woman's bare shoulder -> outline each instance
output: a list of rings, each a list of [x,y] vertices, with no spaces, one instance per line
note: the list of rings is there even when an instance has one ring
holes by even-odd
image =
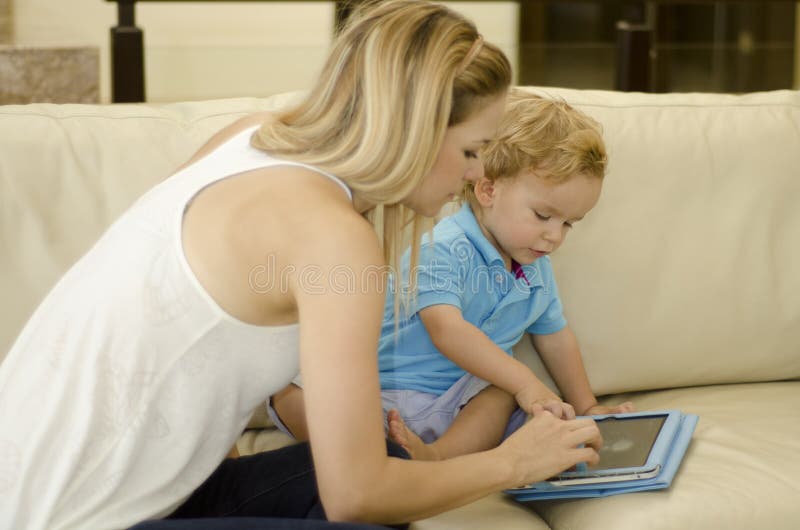
[[[381,259],[382,252],[373,253],[381,247],[376,232],[369,221],[355,209],[350,197],[340,185],[329,177],[309,167],[278,164],[252,170],[215,183],[198,194],[187,212],[189,222],[202,221],[204,228],[198,232],[208,239],[208,230],[218,231],[214,227],[227,227],[232,231],[223,238],[249,242],[245,248],[260,252],[277,252],[286,256],[294,256],[297,261],[318,261],[324,253],[342,259],[348,252],[360,255],[362,259]]]
[[[271,325],[296,321],[297,291],[292,283],[288,292],[278,288],[266,294],[253,291],[250,281],[257,270],[280,271],[280,281],[302,275],[301,281],[325,275],[339,267],[362,269],[381,264],[382,254],[377,236],[370,223],[356,211],[343,189],[329,178],[308,168],[286,165],[256,169],[218,182],[204,189],[195,199],[185,213],[183,227],[183,246],[189,263],[203,286],[222,308],[241,320],[262,325]]]
[[[192,164],[206,155],[211,152],[237,133],[250,127],[259,125],[272,117],[272,113],[266,111],[250,114],[239,119],[217,132],[186,162],[178,169],[181,169]]]
[[[305,259],[318,260],[325,254],[341,259],[348,257],[378,261],[382,259],[378,237],[371,223],[355,209],[350,198],[338,184],[325,175],[305,167],[282,166],[277,174],[272,174],[272,184],[265,197],[275,208],[285,228],[292,236],[288,242],[290,247],[295,247],[292,253],[301,261]]]

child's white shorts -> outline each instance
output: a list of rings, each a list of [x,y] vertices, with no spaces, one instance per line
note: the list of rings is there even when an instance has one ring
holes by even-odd
[[[459,412],[470,400],[487,387],[489,383],[471,374],[467,373],[441,395],[437,395],[413,390],[382,390],[382,403],[385,416],[390,409],[397,409],[401,417],[409,428],[417,434],[424,442],[429,443],[439,438],[450,426]],[[517,408],[512,415],[508,424],[503,438],[507,437],[522,425],[526,418],[526,414],[521,409]]]
[[[412,390],[385,390],[381,391],[384,420],[389,409],[397,409],[401,417],[409,428],[417,434],[424,442],[429,443],[439,438],[450,426],[459,412],[470,400],[487,387],[489,383],[471,374],[467,373],[445,392],[439,395]],[[506,427],[503,440],[524,423],[527,415],[518,407],[513,413]],[[275,425],[284,433],[291,435],[270,403],[266,407],[269,416]],[[292,382],[302,388],[302,381],[299,375]]]

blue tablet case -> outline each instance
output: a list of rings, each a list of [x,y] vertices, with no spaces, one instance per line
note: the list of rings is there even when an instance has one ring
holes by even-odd
[[[697,415],[681,413],[679,426],[669,450],[666,455],[659,474],[655,477],[624,481],[593,484],[558,486],[545,482],[536,483],[529,487],[505,491],[519,501],[527,501],[557,499],[586,498],[602,497],[633,492],[669,488],[687,449],[699,418]]]

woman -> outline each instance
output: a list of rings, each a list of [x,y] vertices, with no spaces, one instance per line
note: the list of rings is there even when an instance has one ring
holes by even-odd
[[[119,528],[172,515],[173,520],[145,522],[140,528],[318,528],[331,522],[279,520],[311,518],[391,524],[428,516],[501,489],[543,479],[578,462],[596,460],[594,449],[577,447],[598,437],[592,422],[561,422],[543,413],[495,450],[438,463],[415,462],[387,456],[382,427],[376,348],[382,313],[383,285],[373,272],[399,255],[400,228],[419,214],[430,216],[482,171],[477,152],[499,123],[511,70],[500,50],[482,40],[471,23],[446,8],[416,0],[384,1],[358,14],[337,40],[315,87],[298,106],[277,116],[257,115],[246,118],[216,135],[185,167],[141,198],[57,284],[30,320],[0,368],[0,444],[16,460],[0,492],[0,528]],[[301,445],[245,459],[222,461],[256,406],[288,383],[299,367],[303,371],[311,450]]]

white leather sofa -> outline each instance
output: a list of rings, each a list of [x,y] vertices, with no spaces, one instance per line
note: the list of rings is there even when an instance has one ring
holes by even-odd
[[[602,122],[610,156],[609,170],[600,204],[576,228],[553,259],[568,319],[578,335],[594,391],[611,402],[631,398],[639,409],[680,408],[701,418],[681,468],[670,490],[630,494],[600,499],[518,505],[500,494],[413,525],[414,530],[522,529],[587,530],[692,529],[800,529],[800,92],[784,91],[743,95],[687,94],[653,95],[540,88],[572,103]],[[70,264],[91,245],[108,224],[149,187],[168,175],[216,130],[250,111],[274,108],[293,96],[281,95],[266,99],[239,99],[156,105],[83,106],[42,104],[0,107],[0,359],[38,302]],[[286,439],[264,423],[244,434],[238,445],[243,453],[286,444]],[[529,343],[523,342],[516,353],[541,372],[541,366]]]

